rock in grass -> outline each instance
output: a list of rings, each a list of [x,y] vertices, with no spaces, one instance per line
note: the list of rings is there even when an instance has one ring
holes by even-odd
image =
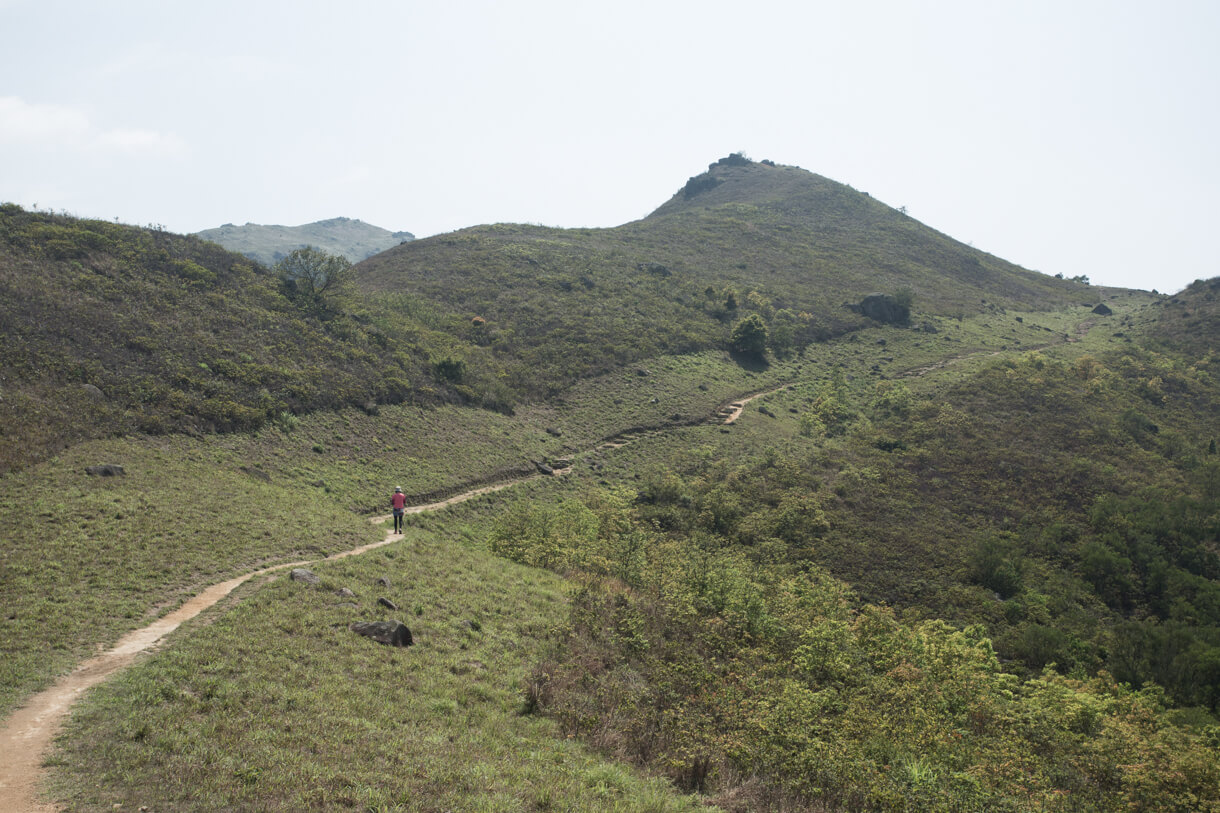
[[[104,465],[90,466],[85,468],[86,474],[92,476],[108,477],[113,476],[125,476],[125,471],[123,466],[115,464],[102,464]]]
[[[383,587],[388,588],[390,587],[390,581],[385,577],[379,577],[375,583]]]
[[[294,581],[301,581],[315,585],[321,583],[321,578],[311,571],[304,568],[296,568],[290,571],[290,579]]]
[[[336,590],[336,594],[342,597],[355,597],[355,593],[350,588],[344,587]]]
[[[410,630],[403,623],[396,621],[379,621],[377,622],[354,622],[349,625],[349,630],[373,639],[380,643],[391,646],[407,647],[413,645],[413,639]]]
[[[399,609],[397,605],[389,599],[384,597],[378,597],[378,604],[392,610],[396,610]]]
[[[1102,302],[1092,309],[1092,313],[1105,316],[1112,315],[1113,311]]]

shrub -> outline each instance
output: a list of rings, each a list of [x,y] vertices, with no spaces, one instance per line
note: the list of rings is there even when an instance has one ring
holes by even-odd
[[[758,314],[751,313],[741,320],[734,326],[730,335],[730,345],[733,350],[743,354],[760,358],[764,356],[767,344],[767,328]]]

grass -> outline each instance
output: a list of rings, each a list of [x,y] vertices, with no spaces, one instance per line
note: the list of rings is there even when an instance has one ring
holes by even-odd
[[[953,618],[992,617],[994,609],[974,586],[963,586],[958,542],[918,546],[969,529],[935,507],[911,511],[910,479],[894,462],[904,459],[867,446],[870,420],[840,438],[804,437],[799,418],[836,379],[862,405],[870,404],[878,386],[900,380],[922,397],[967,393],[980,374],[1044,341],[1074,335],[1087,310],[1059,313],[988,313],[976,318],[928,317],[938,333],[880,328],[811,346],[788,361],[751,371],[714,353],[655,359],[582,382],[551,404],[520,408],[514,416],[457,407],[383,406],[377,416],[354,410],[305,416],[292,430],[266,429],[253,435],[114,439],[75,446],[57,458],[0,480],[0,531],[6,540],[0,589],[14,616],[1,624],[6,709],[101,645],[168,609],[202,586],[266,562],[318,556],[367,542],[370,528],[360,514],[377,510],[395,484],[415,494],[444,494],[542,457],[575,456],[576,472],[567,478],[534,480],[440,513],[409,518],[409,542],[317,568],[328,582],[320,591],[282,580],[245,588],[232,610],[177,634],[162,652],[93,694],[54,756],[57,793],[82,810],[144,804],[181,809],[233,806],[267,809],[356,806],[372,809],[680,809],[688,803],[669,790],[558,736],[551,722],[519,714],[524,679],[539,657],[538,639],[565,619],[562,580],[514,566],[483,552],[490,529],[512,504],[575,496],[588,486],[638,483],[671,467],[690,472],[771,450],[781,458],[809,460],[825,477],[835,529],[816,550],[817,560],[876,596],[920,560],[924,587],[901,594],[921,606],[946,585],[938,606]],[[377,648],[345,631],[353,611],[325,590],[350,585],[362,610],[374,609],[373,580],[386,573],[420,645],[402,653]],[[793,386],[753,402],[734,426],[686,425],[735,395],[772,389],[783,381]],[[1040,351],[1066,360],[1127,346],[1113,331],[1095,327],[1080,340]],[[105,480],[82,477],[84,464],[122,462],[130,476]],[[662,428],[620,448],[591,449],[599,441],[637,427]],[[1116,326],[1145,319],[1138,300],[1112,318]],[[895,515],[911,525],[902,539],[891,533]],[[83,530],[64,521],[75,513],[87,521]],[[955,363],[918,373],[948,358]]]
[[[747,390],[769,386],[786,371],[782,364],[756,375],[714,353],[648,362],[646,378],[632,371],[583,382],[562,405],[530,407],[513,416],[463,407],[386,406],[375,417],[355,409],[304,416],[290,432],[270,427],[252,435],[231,434],[195,439],[179,436],[118,438],[77,444],[51,460],[0,478],[0,604],[6,611],[0,622],[0,713],[7,710],[100,647],[174,607],[206,586],[271,562],[321,557],[362,544],[367,530],[360,515],[386,511],[391,490],[400,484],[415,503],[535,469],[531,461],[564,456],[637,426],[667,426],[676,414],[684,421],[712,414],[717,405]],[[85,477],[85,466],[112,462],[125,466],[126,478]]]
[[[59,741],[53,792],[74,810],[111,810],[116,806],[182,810],[249,809],[476,810],[482,811],[565,810],[679,811],[705,808],[675,792],[668,783],[596,757],[579,743],[561,738],[551,720],[523,713],[524,689],[540,643],[565,616],[567,584],[557,576],[510,564],[455,542],[453,537],[412,526],[404,541],[365,555],[314,567],[323,580],[316,588],[281,577],[266,586],[248,588],[232,608],[177,635],[162,651],[90,694]],[[407,622],[417,643],[409,649],[386,648],[347,631],[349,622],[391,617]],[[404,608],[395,614],[376,605],[383,595]],[[335,595],[340,586],[356,592],[354,600]]]

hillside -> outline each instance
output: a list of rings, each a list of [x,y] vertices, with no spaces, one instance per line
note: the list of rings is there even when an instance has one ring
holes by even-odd
[[[356,262],[415,238],[407,231],[394,232],[354,219],[339,217],[297,226],[267,225],[248,223],[242,226],[227,224],[195,233],[199,237],[219,244],[227,249],[271,267],[294,250],[310,246]]]
[[[0,472],[40,459],[79,440],[131,433],[247,431],[312,410],[420,399],[424,401],[459,397],[442,382],[423,388],[421,380],[431,382],[427,329],[399,320],[391,336],[353,301],[336,314],[311,310],[290,299],[269,270],[201,239],[93,220],[83,220],[7,206],[0,207],[0,321],[5,339],[0,347]]]
[[[726,346],[732,325],[752,313],[766,322],[773,351],[782,354],[874,323],[844,307],[874,292],[910,295],[919,314],[965,316],[999,308],[1038,310],[1096,301],[1098,290],[1022,269],[950,239],[859,192],[800,169],[757,163],[721,164],[702,175],[715,185],[688,198],[683,190],[647,218],[612,229],[560,229],[500,224],[473,228],[405,244],[358,265],[360,286],[407,310],[423,309],[464,339],[489,348],[495,358],[525,361],[521,374],[543,391],[560,389],[576,379],[642,358]]]
[[[53,750],[28,759],[50,797],[70,810],[175,809],[795,810],[1220,810],[1220,382],[1215,279],[1168,297],[1047,278],[964,246],[854,190],[802,170],[730,157],[712,165],[644,219],[606,230],[487,225],[401,245],[358,264],[348,289],[323,303],[295,300],[269,270],[199,238],[0,208],[0,460],[0,710],[7,714],[81,662],[215,586],[257,575],[80,700]],[[411,649],[388,648],[351,633],[354,621],[404,622],[415,634]],[[395,484],[428,511],[408,516],[406,535],[388,538],[381,513]],[[910,305],[909,319],[878,320],[850,307],[877,291]],[[767,340],[749,352],[730,349],[734,328],[756,320]],[[304,562],[321,578],[315,585],[286,575]],[[122,476],[86,476],[100,462],[123,466]]]

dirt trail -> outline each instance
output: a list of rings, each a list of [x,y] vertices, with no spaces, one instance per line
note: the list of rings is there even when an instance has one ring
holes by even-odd
[[[42,762],[71,707],[86,691],[132,663],[139,654],[150,649],[181,625],[213,606],[250,579],[288,569],[353,556],[399,541],[402,536],[391,531],[381,540],[320,559],[279,564],[253,571],[207,588],[174,611],[143,628],[124,635],[110,650],[83,662],[48,688],[34,695],[5,721],[0,729],[0,813],[54,813],[56,807],[39,802],[37,792],[43,776]],[[543,475],[534,474],[473,489],[439,501],[407,507],[405,513],[414,514],[441,509]],[[738,399],[719,411],[724,423],[734,423],[749,401],[778,391],[783,387]],[[373,523],[384,523],[391,515],[371,517]],[[556,470],[555,475],[566,474],[570,469]]]
[[[732,424],[740,417],[744,410],[745,405],[756,399],[779,392],[785,389],[787,385],[770,390],[753,394],[732,402],[726,407],[721,410],[719,414],[723,417],[722,424]]]
[[[910,378],[923,376],[931,372],[945,368],[952,364],[958,363],[971,359],[983,357],[990,357],[1015,352],[1034,352],[1067,343],[1075,343],[1083,340],[1095,324],[1096,319],[1087,319],[1077,324],[1074,333],[1070,335],[1065,335],[1057,341],[1013,349],[987,350],[981,350],[949,357],[930,365],[909,370],[897,376],[899,378]]]

